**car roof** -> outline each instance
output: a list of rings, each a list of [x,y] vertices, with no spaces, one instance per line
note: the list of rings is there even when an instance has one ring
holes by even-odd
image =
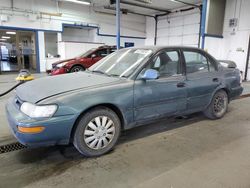
[[[116,46],[102,45],[104,46],[100,46],[96,49],[107,48],[116,48]]]
[[[154,51],[158,51],[162,49],[183,49],[194,50],[198,50],[203,51],[205,50],[196,47],[184,46],[160,46],[156,45],[158,46],[148,46],[134,47],[130,47],[126,49],[150,49]]]

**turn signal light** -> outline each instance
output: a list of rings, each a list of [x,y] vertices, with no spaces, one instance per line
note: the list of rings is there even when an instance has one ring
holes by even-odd
[[[46,128],[41,126],[33,127],[24,127],[18,126],[18,131],[22,133],[39,133],[41,132]]]

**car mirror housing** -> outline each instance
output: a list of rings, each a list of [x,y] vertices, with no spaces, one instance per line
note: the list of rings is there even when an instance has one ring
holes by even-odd
[[[231,61],[228,65],[228,68],[237,68],[237,67],[236,63],[232,62]]]
[[[235,62],[234,61],[226,60],[219,60],[219,63],[224,67],[231,68],[235,69],[233,68],[237,68],[237,66]]]
[[[145,80],[154,80],[158,78],[159,76],[159,72],[153,69],[149,69],[145,71],[141,78]]]

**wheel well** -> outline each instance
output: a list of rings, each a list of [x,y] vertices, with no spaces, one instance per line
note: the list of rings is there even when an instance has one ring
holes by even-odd
[[[225,91],[228,97],[228,103],[230,103],[230,99],[231,101],[230,96],[230,90],[226,88],[222,88],[217,91],[221,90]]]
[[[71,131],[70,140],[71,143],[73,138],[73,137],[76,127],[77,123],[80,121],[81,117],[83,117],[86,113],[95,108],[99,107],[102,108],[100,107],[105,107],[110,109],[117,114],[117,115],[120,120],[121,124],[121,128],[123,131],[124,127],[124,119],[122,113],[118,107],[112,104],[106,103],[102,104],[99,104],[91,107],[83,111],[78,117],[75,122]]]
[[[85,71],[86,68],[82,65],[80,64],[77,64],[73,65],[70,69],[70,70],[75,67],[78,66],[82,67]]]
[[[222,88],[221,90],[224,90],[227,94],[229,99],[230,95],[230,91],[226,88]]]

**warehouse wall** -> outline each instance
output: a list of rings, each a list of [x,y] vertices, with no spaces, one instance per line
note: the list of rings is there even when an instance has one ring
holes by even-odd
[[[218,59],[227,59],[232,60],[236,62],[238,67],[241,71],[245,72],[246,58],[247,58],[248,42],[250,34],[250,24],[249,20],[250,0],[227,0],[226,5],[225,19],[224,22],[223,37],[222,39],[216,38],[207,37],[205,41],[205,49],[214,56]],[[238,23],[236,27],[229,27],[229,19],[236,18],[238,19]],[[249,70],[248,78],[250,81],[250,68]]]
[[[200,13],[198,8],[196,8],[196,9],[185,12],[180,12],[172,13],[166,16],[158,18],[157,31],[157,45],[178,45],[193,46],[197,47],[198,45],[199,34],[200,24]],[[146,45],[152,45],[154,44],[154,40],[155,22],[153,18],[147,18],[146,25],[147,36],[147,40],[145,42]]]
[[[91,31],[87,29],[71,28],[64,28],[64,32],[62,34],[62,40],[65,41],[83,42],[94,42],[94,37],[95,36],[91,35]]]
[[[97,36],[97,29],[93,30],[94,35],[92,35],[93,41],[90,42],[106,42],[104,43],[115,45],[115,37],[106,36],[106,34],[111,35],[115,35],[115,15],[110,15],[97,13],[89,6],[84,6],[82,5],[64,2],[60,2],[58,8],[56,5],[56,1],[48,0],[14,0],[14,11],[11,10],[11,0],[5,0],[0,2],[0,16],[8,16],[8,21],[0,21],[0,26],[14,27],[35,29],[42,30],[39,32],[44,32],[44,30],[50,30],[58,32],[63,31],[62,24],[80,24],[84,25],[88,24],[94,26],[100,27],[99,33],[103,36]],[[121,35],[131,36],[136,38],[124,37],[121,41],[121,45],[123,46],[125,42],[134,42],[136,46],[141,46],[145,44],[145,40],[142,38],[146,36],[145,28],[146,22],[146,18],[142,16],[127,14],[129,15],[121,15]],[[40,56],[40,63],[44,62],[44,45],[39,44]],[[44,35],[40,34],[38,36],[40,41],[44,40]],[[43,66],[41,64],[41,70],[44,71]],[[135,37],[140,37],[139,39]]]

